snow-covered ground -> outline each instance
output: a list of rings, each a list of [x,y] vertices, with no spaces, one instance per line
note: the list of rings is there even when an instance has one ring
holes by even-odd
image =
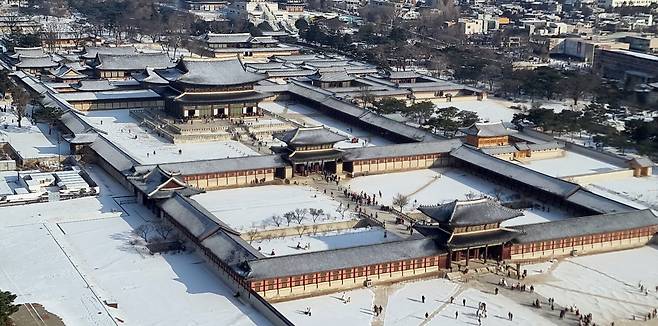
[[[573,152],[565,151],[565,156],[556,158],[537,160],[522,164],[525,167],[542,173],[556,177],[563,177],[584,174],[606,172],[623,169],[623,168],[579,154]]]
[[[10,113],[0,112],[0,142],[8,142],[18,153],[22,158],[29,159],[48,158],[57,157],[58,154],[65,155],[69,155],[69,149],[65,141],[60,139],[60,144],[57,143],[58,134],[56,130],[52,130],[52,132],[49,136],[48,126],[45,124],[32,125],[28,118],[23,118],[22,123],[22,127],[18,129],[16,117]]]
[[[286,255],[291,255],[303,253],[336,249],[368,245],[398,240],[401,239],[397,236],[388,232],[384,238],[384,229],[379,227],[369,227],[367,228],[361,228],[327,232],[297,236],[253,241],[251,245],[259,249],[265,255],[270,255],[273,250],[277,256]]]
[[[49,311],[61,317],[67,325],[117,325],[111,317],[117,317],[125,321],[124,325],[211,325],[221,321],[229,325],[268,325],[267,321],[253,309],[233,298],[232,293],[195,253],[152,256],[129,244],[132,229],[154,217],[145,207],[132,203],[136,200],[115,181],[95,165],[88,170],[101,189],[99,196],[53,202],[0,208],[0,289],[14,291],[18,296],[17,302],[41,303]],[[118,310],[105,306],[103,300],[119,303]]]
[[[404,209],[409,212],[414,211],[419,205],[435,205],[445,203],[457,199],[480,198],[483,194],[493,197],[499,192],[499,197],[503,201],[516,193],[457,169],[423,169],[404,172],[358,177],[350,180],[348,184],[351,190],[357,192],[364,191],[369,194],[378,194],[381,190],[382,196],[379,200],[382,205],[391,205],[393,197],[398,193],[409,197],[410,204]],[[532,210],[523,210],[524,215],[506,222],[506,226],[541,222],[565,218],[567,213],[551,207],[550,211]]]
[[[482,325],[490,325],[494,326],[505,325],[533,325],[542,326],[555,325],[554,323],[538,315],[528,307],[520,304],[500,294],[496,295],[491,293],[487,293],[474,289],[467,289],[455,297],[455,304],[449,304],[429,321],[428,325],[444,326],[445,325],[478,325],[478,318],[476,314],[478,309],[478,304],[482,302],[486,303],[487,313],[487,318],[481,318]],[[507,319],[510,311],[513,315],[513,320]],[[466,299],[466,306],[462,305],[462,299]],[[455,318],[455,312],[459,313],[457,318]]]
[[[400,288],[389,295],[387,306],[384,312],[385,318],[385,325],[418,325],[425,320],[425,313],[431,314],[434,311],[439,309],[449,303],[450,296],[455,296],[459,288],[459,285],[446,279],[434,279],[408,283],[406,283]],[[422,303],[422,296],[426,297],[425,303]]]
[[[561,262],[552,272],[548,281],[542,284],[535,284],[536,291],[546,297],[554,297],[558,304],[566,306],[575,304],[581,312],[593,314],[594,321],[598,324],[608,324],[616,320],[630,320],[634,314],[643,320],[640,316],[645,316],[649,311],[658,306],[658,294],[655,289],[658,284],[658,248],[654,246],[647,246],[635,249],[567,259]],[[641,293],[639,287],[640,282],[648,289],[648,295]]]
[[[290,301],[274,304],[274,307],[282,313],[294,324],[300,326],[306,325],[319,326],[340,325],[369,326],[373,317],[374,293],[368,289],[359,289],[342,293],[337,293],[314,297]],[[311,309],[311,316],[304,314],[308,307]],[[350,302],[345,303],[348,297]]]
[[[587,187],[590,188],[606,196],[615,195],[623,200],[639,202],[638,203],[642,206],[658,207],[658,175],[655,174],[647,177],[629,177],[620,179],[596,181]]]
[[[325,113],[302,104],[289,102],[263,102],[258,105],[264,109],[273,113],[278,114],[290,119],[309,126],[314,126],[323,125],[335,132],[336,132],[351,139],[338,143],[336,147],[342,148],[346,148],[368,146],[379,146],[393,144],[390,141],[370,131],[352,125],[331,117]],[[358,142],[354,143],[350,141],[353,138],[358,138]]]
[[[369,194],[378,194],[381,190],[382,196],[378,201],[384,205],[391,205],[393,197],[399,193],[409,197],[410,205],[404,209],[411,212],[421,205],[435,205],[459,199],[466,199],[468,195],[478,199],[483,194],[494,195],[495,190],[500,190],[502,199],[514,193],[457,169],[424,169],[404,172],[357,177],[349,181],[348,185],[352,191],[358,192],[363,191]]]
[[[16,303],[38,303],[43,305],[45,309],[61,317],[66,325],[115,325],[112,319],[101,302],[94,295],[93,288],[89,288],[74,266],[50,234],[46,225],[40,223],[10,227],[0,227],[0,288],[5,291],[10,291],[18,296]],[[55,228],[51,232],[61,232]],[[0,216],[5,217],[4,211]]]
[[[239,231],[244,231],[250,229],[266,229],[277,228],[272,219],[272,215],[283,216],[284,213],[297,209],[312,208],[324,210],[325,216],[320,218],[316,223],[325,223],[339,221],[342,217],[337,210],[340,204],[329,196],[310,187],[306,186],[280,185],[264,186],[211,191],[190,197],[212,213],[219,219]],[[302,225],[309,225],[314,224],[309,213],[306,218],[302,221]],[[290,228],[299,225],[296,221],[290,222]],[[288,227],[285,218],[283,223],[280,227]],[[350,218],[346,212],[345,218]]]
[[[231,290],[221,282],[205,263],[194,253],[151,255],[137,247],[130,245],[131,239],[137,238],[131,231],[145,222],[140,216],[132,215],[120,218],[64,223],[59,225],[66,234],[58,235],[69,244],[66,250],[87,277],[91,279],[102,300],[118,303],[118,309],[111,309],[112,314],[129,324],[138,325],[209,325],[221,320],[228,325],[268,325],[267,320],[246,304],[235,299]]]
[[[150,130],[139,125],[136,120],[129,116],[129,110],[101,110],[88,112],[84,119],[96,128],[107,132],[106,137],[142,164],[155,164],[221,158],[250,156],[259,154],[238,141],[221,141],[197,143],[191,143],[173,144],[158,136]],[[136,134],[138,139],[133,139]],[[178,153],[182,149],[182,155]]]

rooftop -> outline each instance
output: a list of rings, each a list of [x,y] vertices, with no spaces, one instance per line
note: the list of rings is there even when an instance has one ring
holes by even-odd
[[[503,206],[499,203],[491,199],[484,198],[473,200],[456,200],[442,205],[434,206],[422,206],[418,208],[421,212],[439,223],[449,224],[453,226],[463,226],[480,225],[500,222],[523,215],[521,212]]]
[[[292,130],[286,131],[273,136],[289,145],[297,146],[301,145],[326,144],[331,144],[342,141],[348,138],[333,132],[323,126],[318,126],[314,127],[302,127]]]
[[[171,82],[177,82],[192,85],[215,86],[227,86],[253,83],[265,79],[265,76],[251,72],[247,72],[241,61],[237,58],[225,60],[194,60],[182,59],[174,68],[154,70],[161,77]]]

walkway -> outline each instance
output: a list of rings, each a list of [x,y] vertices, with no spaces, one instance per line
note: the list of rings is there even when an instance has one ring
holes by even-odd
[[[357,205],[343,195],[343,189],[345,189],[345,177],[340,181],[338,185],[334,182],[326,182],[322,176],[322,175],[317,174],[306,177],[295,177],[295,180],[300,184],[304,184],[312,187],[321,192],[326,191],[327,195],[331,195],[333,192],[333,198],[345,207],[349,204],[350,210],[351,212],[356,213],[354,210]],[[410,237],[410,232],[407,228],[407,225],[399,224],[395,224],[397,216],[390,212],[379,209],[380,206],[368,206],[364,205],[360,207],[363,214],[374,217],[377,216],[376,220],[384,223],[386,230],[404,239]]]

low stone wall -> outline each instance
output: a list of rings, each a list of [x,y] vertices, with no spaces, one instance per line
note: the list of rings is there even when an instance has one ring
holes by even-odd
[[[247,241],[255,241],[264,239],[268,239],[280,237],[299,236],[301,231],[302,235],[351,229],[368,227],[374,224],[368,219],[350,219],[336,222],[308,225],[301,225],[303,230],[299,229],[300,225],[261,231],[255,233],[247,232],[241,234],[242,238]]]
[[[6,160],[0,160],[0,171],[11,171],[16,170],[16,163],[14,160],[8,159]]]
[[[634,170],[630,169],[623,170],[619,170],[604,172],[593,173],[577,175],[561,177],[564,180],[582,185],[585,185],[599,181],[603,181],[633,177],[634,175]]]

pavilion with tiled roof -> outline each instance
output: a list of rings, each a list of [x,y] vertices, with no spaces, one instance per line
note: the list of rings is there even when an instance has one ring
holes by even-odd
[[[171,115],[181,118],[207,117],[224,118],[242,118],[246,116],[258,116],[263,114],[257,104],[263,99],[270,95],[254,90],[254,85],[265,78],[265,76],[247,71],[238,58],[224,60],[181,60],[175,67],[167,69],[155,69],[154,71],[162,80],[166,80],[169,84],[162,92],[166,99],[166,109]],[[154,80],[153,76],[148,76],[144,78]]]
[[[302,174],[310,172],[318,172],[327,170],[331,173],[336,173],[339,166],[338,162],[342,159],[344,152],[334,147],[335,143],[348,139],[346,136],[340,135],[330,130],[323,126],[317,126],[313,127],[302,127],[273,135],[275,138],[287,144],[287,147],[283,150],[285,158],[293,164],[295,173]]]
[[[457,200],[437,206],[421,206],[418,210],[428,217],[429,222],[422,226],[417,226],[420,232],[433,238],[449,252],[449,261],[458,261],[465,258],[467,266],[469,260],[481,257],[486,261],[487,258],[501,259],[503,255],[504,245],[515,237],[518,231],[501,227],[502,222],[523,215],[520,211],[508,208],[490,198],[481,198],[473,200]]]

